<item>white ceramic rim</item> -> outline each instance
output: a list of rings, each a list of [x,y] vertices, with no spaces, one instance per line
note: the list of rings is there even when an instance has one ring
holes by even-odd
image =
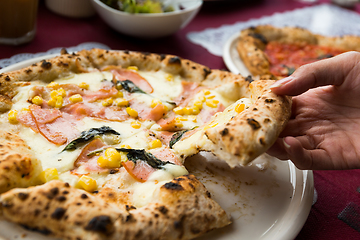
[[[114,9],[114,8],[108,6],[99,0],[91,0],[99,6],[115,14],[117,14],[125,16],[134,16],[142,18],[149,18],[162,16],[167,15],[165,16],[172,15],[180,15],[184,13],[193,11],[198,8],[202,6],[203,2],[203,0],[193,0],[193,1],[198,3],[198,4],[192,7],[186,8],[183,10],[175,11],[171,12],[159,13],[136,13],[138,14],[129,13]]]
[[[0,68],[0,73],[4,73],[12,71],[21,69],[25,67],[27,67],[34,63],[53,58],[60,55],[60,52],[59,54],[55,53],[57,54],[51,54],[38,57],[33,58],[19,62],[15,64],[5,67],[1,69]]]
[[[240,33],[236,33],[229,38],[224,45],[223,50],[223,60],[228,69],[233,73],[238,74],[240,74],[245,77],[251,74],[242,61],[237,51],[236,46],[238,40],[240,36]]]
[[[314,193],[314,183],[313,172],[310,170],[300,170],[290,161],[288,161],[289,167],[290,177],[290,181],[293,186],[293,193],[292,200],[289,206],[288,211],[286,211],[281,220],[273,224],[279,225],[274,232],[270,237],[266,236],[267,233],[264,233],[264,238],[260,239],[275,240],[282,240],[295,239],[303,227],[308,217],[313,203]]]

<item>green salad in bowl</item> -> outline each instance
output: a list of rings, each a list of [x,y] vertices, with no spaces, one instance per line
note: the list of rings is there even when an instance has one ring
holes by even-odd
[[[175,9],[171,6],[165,6],[162,1],[156,0],[101,0],[103,3],[115,9],[126,12],[131,13],[158,13],[171,12]]]

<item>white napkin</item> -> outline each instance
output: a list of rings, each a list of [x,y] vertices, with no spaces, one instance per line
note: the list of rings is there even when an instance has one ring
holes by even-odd
[[[17,54],[9,58],[5,59],[0,59],[0,69],[14,64],[26,60],[33,58],[38,57],[44,56],[52,54],[60,54],[60,52],[63,47],[57,47],[59,48],[54,48],[49,50],[45,52],[33,53],[35,54],[29,53],[25,53]],[[110,48],[106,45],[101,43],[93,42],[86,42],[88,43],[83,43],[76,46],[70,47],[66,47],[67,51],[70,52],[74,52],[79,51],[85,49],[89,50],[93,48],[98,48],[105,49],[109,50]]]

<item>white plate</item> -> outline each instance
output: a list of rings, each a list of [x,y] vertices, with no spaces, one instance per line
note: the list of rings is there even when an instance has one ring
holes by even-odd
[[[236,74],[240,74],[245,77],[251,75],[249,71],[245,66],[238,53],[236,47],[238,41],[240,36],[240,33],[236,33],[238,34],[235,34],[227,40],[224,46],[223,53],[223,59],[225,63],[225,64],[230,71]]]
[[[219,203],[227,213],[231,215],[233,223],[225,228],[215,230],[197,240],[227,240],[250,239],[277,240],[287,240],[295,238],[303,226],[309,214],[312,204],[314,191],[313,176],[312,171],[300,171],[289,161],[281,161],[266,154],[264,154],[255,160],[250,166],[231,169],[223,162],[218,160],[212,155],[208,153],[201,153],[201,154],[187,160],[185,164],[189,171],[195,175],[207,188],[212,195],[213,199]]]
[[[196,240],[233,240],[242,239],[283,240],[294,239],[301,229],[307,218],[311,208],[314,192],[313,175],[312,171],[300,171],[289,161],[282,161],[264,154],[254,161],[250,166],[231,169],[224,162],[220,161],[210,153],[201,153],[187,160],[185,164],[189,171],[199,178],[212,195],[213,199],[219,203],[232,218],[233,223],[225,228],[215,230]],[[0,219],[0,239],[4,238],[8,240],[18,239],[29,240],[46,240],[55,239],[28,231],[15,224]],[[28,66],[32,63],[57,56],[54,54],[29,60],[4,68],[0,72],[13,71]]]

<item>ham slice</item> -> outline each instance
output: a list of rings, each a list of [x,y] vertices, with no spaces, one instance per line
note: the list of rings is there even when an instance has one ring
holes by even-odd
[[[136,164],[130,160],[122,164],[127,171],[135,180],[140,182],[144,182],[148,179],[151,174],[152,173],[156,171],[156,169],[152,168],[150,165],[143,161],[139,160],[136,161]]]
[[[71,122],[73,121],[69,118],[65,119],[59,109],[44,109],[39,106],[32,104],[29,108],[30,111],[22,111],[17,118],[19,122],[26,126],[30,127],[33,131],[41,133],[47,140],[55,144],[63,144],[67,142],[68,138],[75,135],[77,131],[76,131]]]
[[[139,74],[136,72],[132,70],[125,69],[119,68],[115,68],[117,69],[112,69],[111,71],[114,76],[116,80],[121,81],[129,80],[131,81],[138,87],[142,90],[147,93],[152,93],[153,91],[153,89],[149,82]]]

